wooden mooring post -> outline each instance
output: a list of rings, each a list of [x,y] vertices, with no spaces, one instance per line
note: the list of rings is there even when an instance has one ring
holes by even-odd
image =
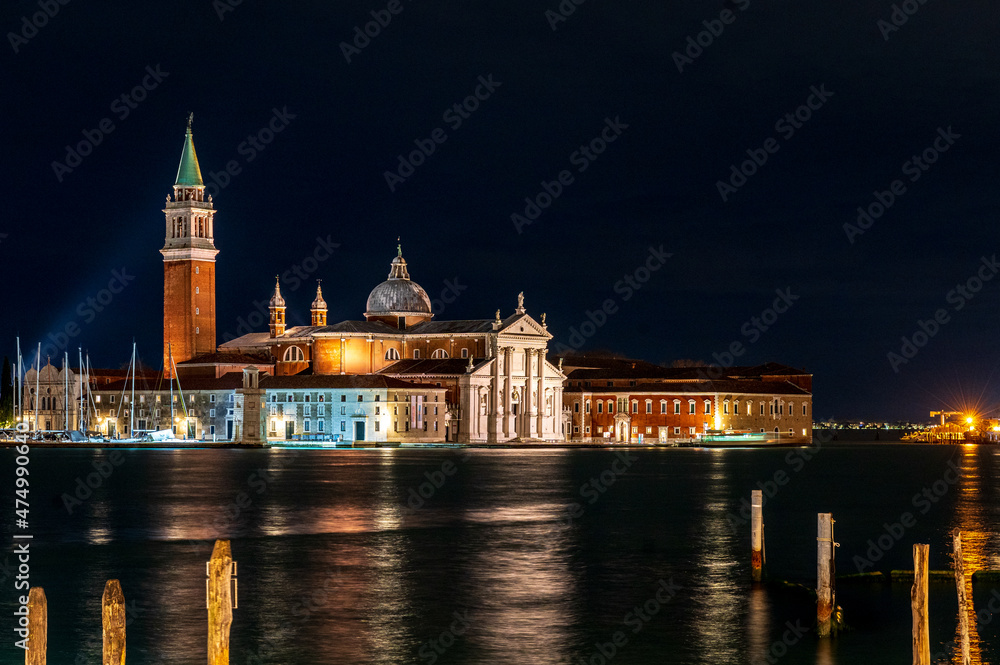
[[[46,665],[47,643],[47,600],[43,587],[30,587],[28,598],[28,648],[25,653],[25,665]]]
[[[760,582],[763,578],[763,571],[765,560],[763,526],[762,517],[763,495],[762,490],[753,490],[751,505],[751,573],[753,582]]]
[[[961,652],[963,665],[971,665],[969,626],[969,609],[971,605],[966,593],[966,583],[962,547],[961,532],[957,531],[953,537],[953,545],[955,576],[957,588]]]
[[[229,540],[216,540],[211,558],[207,565],[206,598],[208,609],[208,665],[229,665],[229,647],[230,629],[232,622],[232,596],[230,591],[232,575],[233,562]]]
[[[126,611],[125,600],[119,580],[113,579],[107,581],[102,598],[102,619],[103,653],[102,665],[124,665],[126,657]]]
[[[913,544],[914,580],[911,591],[912,631],[912,665],[930,665],[929,623],[928,612],[928,568],[929,544]]]
[[[828,637],[833,633],[834,625],[833,613],[836,599],[833,579],[835,571],[834,560],[834,546],[833,527],[834,521],[831,513],[818,513],[817,559],[817,632],[820,637]]]

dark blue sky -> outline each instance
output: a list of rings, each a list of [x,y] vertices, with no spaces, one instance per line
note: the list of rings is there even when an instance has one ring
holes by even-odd
[[[157,364],[161,342],[163,214],[159,211],[174,179],[188,111],[195,111],[195,139],[205,180],[234,160],[240,172],[215,195],[219,341],[269,295],[275,274],[307,267],[320,238],[339,245],[299,289],[292,277],[284,281],[290,323],[307,322],[314,278],[322,277],[331,320],[361,317],[369,290],[385,277],[400,234],[413,278],[437,298],[450,280],[466,287],[440,318],[481,318],[510,313],[523,289],[530,314],[545,312],[556,343],[608,349],[658,362],[719,357],[736,341],[744,345],[739,364],[778,360],[814,372],[816,415],[846,418],[917,418],[971,394],[988,407],[998,403],[996,332],[1000,279],[986,279],[978,291],[948,294],[960,284],[974,289],[982,259],[1000,252],[996,239],[1000,9],[985,0],[951,4],[936,0],[900,6],[892,32],[893,2],[694,2],[675,8],[654,2],[584,2],[552,29],[559,2],[400,2],[401,11],[347,63],[341,45],[389,2],[243,2],[220,16],[224,1],[68,3],[34,32],[23,20],[41,10],[39,2],[9,2],[2,15],[5,214],[0,222],[0,258],[10,293],[0,325],[0,339],[11,354],[16,333],[26,348],[80,326],[69,347],[84,346],[98,365],[126,363],[134,336],[144,359]],[[438,130],[444,142],[391,192],[384,173]],[[519,233],[511,219],[564,170],[567,183],[554,202]],[[897,181],[892,206],[850,242],[844,227]],[[275,109],[295,115],[262,151],[240,145],[270,123]],[[491,77],[498,84],[467,118],[444,113]],[[636,291],[622,285],[661,247],[672,256]],[[99,314],[87,305],[115,276],[123,270],[128,284]],[[70,173],[58,166],[86,132],[101,141]],[[609,298],[615,311],[586,341],[571,336]],[[592,160],[574,153],[600,135],[616,139]],[[767,312],[780,290],[798,298],[774,321]],[[729,176],[754,154],[763,164],[744,182]],[[131,109],[120,98],[145,81],[152,89]],[[925,340],[919,324],[937,313],[944,322]],[[905,164],[928,150],[934,164]],[[755,334],[752,316],[773,322]],[[675,54],[691,49],[680,73]],[[901,348],[916,332],[921,348]],[[719,180],[739,187],[720,196]],[[114,131],[93,133],[107,117]]]

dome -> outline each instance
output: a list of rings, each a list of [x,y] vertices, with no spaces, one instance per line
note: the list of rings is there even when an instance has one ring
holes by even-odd
[[[273,308],[277,307],[280,308],[285,307],[285,301],[281,294],[280,289],[280,281],[276,278],[275,292],[269,302],[269,307]]]
[[[393,259],[388,279],[375,287],[368,296],[365,317],[380,316],[401,316],[412,315],[428,317],[432,315],[430,298],[421,286],[410,280],[405,259],[403,259],[400,248],[397,256]]]
[[[327,309],[327,304],[322,295],[321,286],[318,285],[317,289],[317,293],[315,298],[311,305],[311,309],[314,310]]]

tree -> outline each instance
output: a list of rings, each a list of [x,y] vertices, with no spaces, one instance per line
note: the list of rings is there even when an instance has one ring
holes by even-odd
[[[15,388],[11,364],[8,357],[5,356],[3,364],[2,373],[0,376],[0,427],[12,427],[14,424],[14,392]]]

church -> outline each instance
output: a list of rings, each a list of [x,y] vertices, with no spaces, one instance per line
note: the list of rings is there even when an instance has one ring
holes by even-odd
[[[327,305],[319,285],[311,307],[310,326],[286,327],[286,304],[277,280],[269,304],[269,330],[244,335],[216,346],[214,218],[216,211],[212,197],[206,195],[189,121],[172,195],[167,197],[165,208],[164,275],[163,346],[165,374],[180,379],[216,379],[241,370],[250,363],[274,377],[310,377],[308,383],[316,390],[341,384],[344,376],[365,376],[444,390],[446,406],[443,440],[458,442],[563,441],[562,411],[564,373],[546,359],[550,335],[543,313],[538,321],[527,313],[521,293],[512,312],[503,317],[498,309],[493,318],[436,322],[429,296],[412,278],[400,245],[390,263],[387,279],[370,290],[361,320],[327,322]]]

